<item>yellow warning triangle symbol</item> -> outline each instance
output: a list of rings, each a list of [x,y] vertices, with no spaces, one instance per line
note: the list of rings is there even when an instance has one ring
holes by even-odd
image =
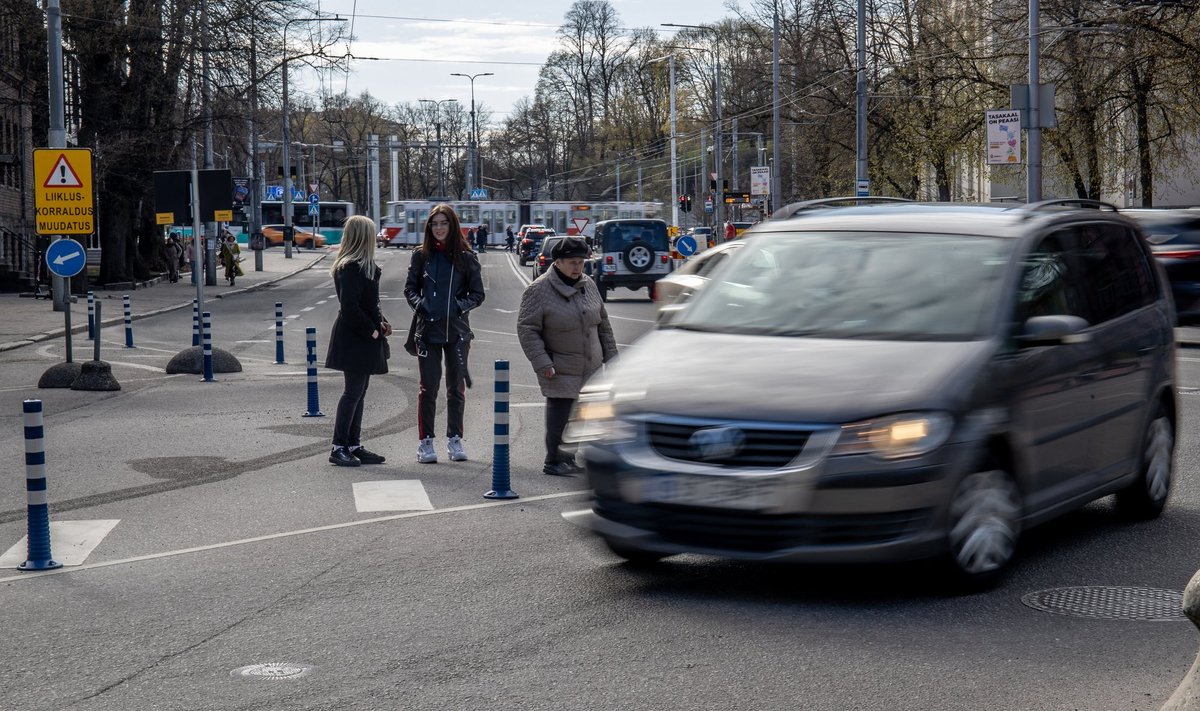
[[[78,188],[83,187],[82,182],[75,171],[70,164],[65,154],[60,154],[49,175],[43,184],[43,188]]]

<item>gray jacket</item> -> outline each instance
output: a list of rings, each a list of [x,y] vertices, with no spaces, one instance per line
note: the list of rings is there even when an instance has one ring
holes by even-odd
[[[600,293],[593,281],[585,275],[573,286],[566,284],[559,276],[556,268],[552,267],[534,281],[524,292],[518,317],[518,335],[521,346],[537,375],[542,394],[546,397],[561,398],[576,398],[587,379],[618,354],[615,339]],[[551,364],[556,370],[555,378],[547,379],[544,372]]]

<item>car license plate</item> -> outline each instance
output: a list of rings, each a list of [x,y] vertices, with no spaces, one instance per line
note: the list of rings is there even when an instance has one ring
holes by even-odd
[[[642,501],[719,508],[750,509],[763,509],[778,505],[782,489],[780,480],[774,478],[752,477],[675,475],[658,475],[642,479],[641,496]]]
[[[603,273],[614,273],[618,270],[615,264],[612,265],[606,264],[603,267]]]

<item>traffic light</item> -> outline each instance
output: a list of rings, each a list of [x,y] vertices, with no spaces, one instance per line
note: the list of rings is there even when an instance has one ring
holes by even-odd
[[[692,195],[688,194],[686,197],[686,207],[685,212],[692,212]]]
[[[679,195],[678,200],[678,208],[680,212],[687,212],[687,201],[685,195]]]

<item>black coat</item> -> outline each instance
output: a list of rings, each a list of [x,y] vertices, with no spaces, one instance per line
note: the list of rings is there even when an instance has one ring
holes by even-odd
[[[339,312],[331,331],[325,366],[330,369],[367,374],[382,374],[387,372],[388,345],[383,335],[383,325],[386,321],[381,312],[379,298],[379,282],[382,272],[377,266],[373,278],[367,278],[358,262],[348,262],[337,271],[334,280],[339,302]],[[377,332],[379,337],[372,339],[372,332]]]
[[[454,343],[459,340],[473,340],[473,334],[470,330],[468,312],[481,304],[485,299],[480,262],[472,252],[463,253],[466,266],[465,273],[456,268],[450,268],[448,259],[438,254],[433,264],[427,264],[420,248],[413,251],[404,292],[409,305],[414,309],[413,330],[414,340],[432,344]]]

